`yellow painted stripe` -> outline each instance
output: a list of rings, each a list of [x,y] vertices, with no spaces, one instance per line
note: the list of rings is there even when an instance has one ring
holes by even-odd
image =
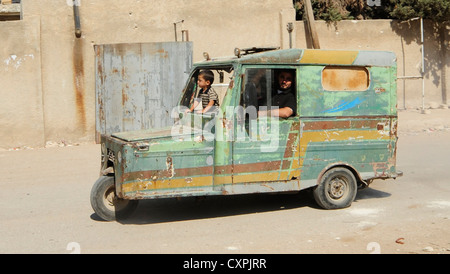
[[[313,131],[303,132],[303,134],[300,143],[302,144],[306,144],[310,142],[340,141],[349,140],[390,140],[389,132],[384,133],[380,133],[380,131],[376,130],[324,130],[322,131]]]
[[[327,64],[334,65],[332,64],[343,65],[352,65],[357,56],[359,52],[357,51],[348,51],[326,50],[305,50],[303,55],[299,63],[322,64]]]
[[[280,172],[280,175],[279,180],[281,181],[285,180],[289,180],[289,178],[290,172],[288,171],[282,171],[284,172]]]
[[[233,177],[233,183],[240,183],[255,182],[272,181],[276,181],[278,180],[279,172],[272,172],[268,173],[250,174],[232,176]]]
[[[123,185],[123,192],[126,193],[138,191],[152,190],[167,189],[181,188],[188,187],[201,187],[212,186],[212,176],[208,176],[204,177],[194,177],[178,179],[171,179],[152,181],[151,180],[145,181],[139,181],[128,183]]]
[[[390,136],[382,131],[372,130],[327,130],[323,131],[307,131],[302,133],[301,139],[293,156],[292,169],[291,174],[286,171],[280,172],[272,172],[245,174],[240,174],[233,176],[234,183],[239,183],[269,181],[287,180],[292,177],[297,177],[300,175],[303,162],[307,149],[308,144],[316,142],[326,142],[350,140],[389,140]],[[205,176],[203,177],[195,177],[172,179],[153,181],[151,180],[128,183],[123,185],[123,192],[127,193],[132,192],[149,190],[170,189],[189,187],[203,187],[212,186],[213,176]],[[231,184],[232,182],[231,176],[218,176],[214,178],[216,185]],[[300,146],[301,143],[305,145]]]
[[[300,144],[305,144],[297,148],[295,155],[296,158],[298,152],[300,157],[299,166],[303,168],[303,163],[307,149],[307,146],[311,143],[317,142],[353,140],[389,140],[390,138],[389,134],[385,134],[380,132],[376,130],[327,130],[323,131],[315,131],[303,132],[300,142]]]
[[[232,184],[232,176],[215,176],[214,179],[214,185],[221,185]]]

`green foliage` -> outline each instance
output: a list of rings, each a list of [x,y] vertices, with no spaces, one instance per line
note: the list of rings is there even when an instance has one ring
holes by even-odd
[[[311,0],[315,19],[329,21],[336,21],[354,19],[394,19],[405,20],[417,17],[420,17],[438,22],[450,21],[450,0],[381,0],[381,6],[369,6],[366,0]],[[302,20],[304,13],[304,0],[293,0],[294,6],[297,12],[297,20]]]
[[[400,0],[394,8],[390,13],[391,16],[397,19],[404,20],[410,19],[416,17],[421,17],[425,19],[430,19],[437,22],[450,21],[450,0]]]
[[[333,21],[348,20],[353,19],[349,12],[342,8],[341,2],[347,2],[345,1],[321,0],[312,0],[312,6],[314,15],[317,20]],[[304,0],[294,0],[294,7],[296,8],[297,16],[297,20],[302,20],[304,13]]]

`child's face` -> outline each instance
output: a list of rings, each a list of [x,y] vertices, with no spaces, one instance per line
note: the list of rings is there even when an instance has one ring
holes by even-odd
[[[201,74],[198,78],[198,86],[203,89],[208,87],[210,85],[210,81],[206,81]]]

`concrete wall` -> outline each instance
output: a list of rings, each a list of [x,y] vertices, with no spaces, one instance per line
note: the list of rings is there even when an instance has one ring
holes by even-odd
[[[40,146],[45,142],[44,135],[44,120],[42,90],[41,73],[40,28],[40,20],[37,18],[33,18],[25,22],[18,21],[6,22],[0,22],[0,35],[1,39],[0,48],[0,147],[23,146]]]
[[[0,148],[28,146],[44,146],[47,141],[71,143],[93,142],[95,138],[95,55],[93,45],[98,44],[157,42],[175,41],[174,22],[185,21],[178,25],[177,39],[181,40],[181,29],[188,30],[190,40],[194,45],[194,62],[202,60],[202,53],[206,51],[212,56],[231,56],[235,47],[272,46],[289,47],[289,38],[286,26],[288,22],[294,22],[293,45],[304,49],[310,44],[305,38],[305,29],[302,22],[295,22],[295,12],[291,0],[227,0],[195,1],[175,0],[167,1],[145,0],[81,0],[80,10],[82,35],[79,39],[74,36],[73,6],[66,4],[72,0],[22,0],[22,21],[0,22],[1,47],[0,52]],[[417,21],[411,23],[411,28],[399,27],[395,21],[346,21],[331,25],[317,21],[321,48],[391,50],[397,53],[399,64],[399,75],[418,75],[420,59],[420,46],[417,39],[419,32]],[[448,66],[450,57],[443,55],[437,44],[437,40],[429,35],[425,44],[427,63],[427,102],[443,103],[443,96],[441,90],[443,78],[441,70],[443,64]],[[421,80],[409,80],[406,84],[406,103],[408,107],[421,106]],[[403,85],[399,80],[399,107],[403,107],[402,99]],[[428,23],[425,32],[431,35],[431,27]],[[449,36],[447,27],[445,33],[447,41]]]
[[[146,0],[81,0],[80,11],[81,18],[82,38],[77,39],[74,34],[73,7],[64,0],[22,0],[23,21],[0,22],[0,37],[9,37],[2,45],[2,60],[6,60],[12,54],[19,56],[34,56],[34,60],[27,60],[31,65],[21,67],[21,76],[15,75],[10,72],[1,74],[2,91],[0,126],[0,148],[28,146],[44,146],[47,141],[68,143],[91,142],[95,137],[95,60],[93,45],[98,44],[161,42],[175,41],[174,23],[183,20],[183,24],[177,25],[179,42],[181,39],[181,29],[189,30],[189,40],[194,42],[194,61],[202,60],[204,51],[209,52],[210,56],[233,55],[234,47],[269,46],[287,45],[288,41],[280,26],[290,19],[294,20],[295,14],[291,0],[274,1],[268,0],[191,1],[177,0],[166,1]],[[17,90],[24,90],[27,94],[27,99],[17,98]],[[0,61],[0,71],[10,69]],[[23,39],[34,39],[32,43],[24,43]]]

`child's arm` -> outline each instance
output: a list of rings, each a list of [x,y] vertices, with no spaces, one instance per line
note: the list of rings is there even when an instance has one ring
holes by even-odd
[[[201,111],[198,112],[200,113],[204,113],[208,112],[210,108],[214,105],[215,101],[214,100],[210,100],[207,106]]]
[[[199,103],[199,101],[195,100],[194,100],[193,104],[190,109],[185,112],[193,112],[195,108],[196,108]]]

